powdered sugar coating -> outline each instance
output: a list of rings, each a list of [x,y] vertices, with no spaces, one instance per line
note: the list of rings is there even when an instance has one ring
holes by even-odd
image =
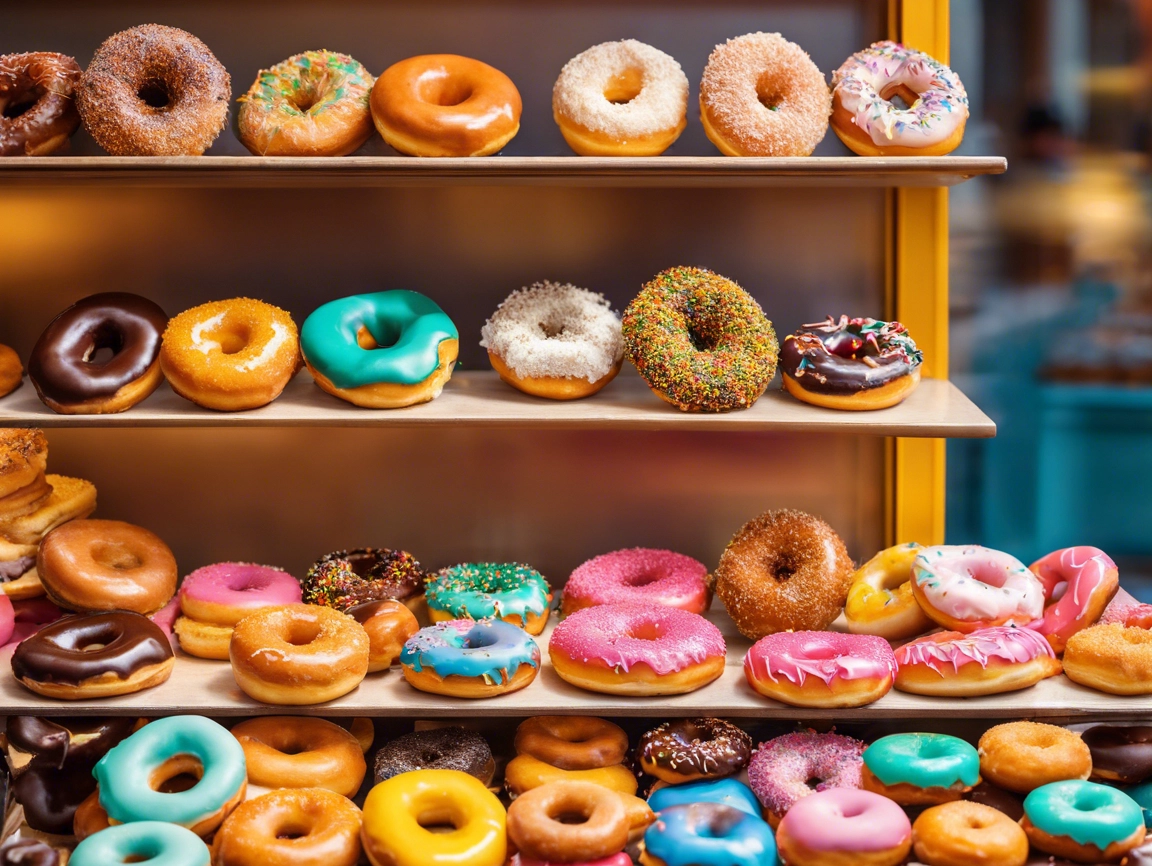
[[[990,663],[1015,664],[1025,663],[1040,657],[1056,658],[1053,650],[1047,640],[1037,632],[1027,628],[991,627],[964,634],[957,632],[945,632],[932,635],[907,643],[894,651],[898,666],[922,665],[944,677],[956,675],[961,667],[972,663],[987,668]]]
[[[624,352],[620,320],[602,295],[572,285],[543,281],[514,292],[504,300],[483,327],[480,345],[499,357],[517,376],[536,378],[579,378],[595,382],[607,376],[621,362]]]
[[[573,571],[564,589],[564,612],[597,605],[623,603],[656,604],[683,609],[695,613],[703,613],[708,604],[707,566],[691,557],[670,550],[635,548],[610,552],[590,559]]]
[[[887,640],[877,636],[814,631],[772,633],[756,642],[745,655],[744,666],[746,676],[776,683],[782,679],[802,688],[809,677],[816,677],[830,687],[833,680],[882,679],[895,677],[897,670],[896,659]]]
[[[836,788],[858,789],[861,785],[862,757],[866,744],[853,738],[832,733],[824,734],[808,731],[777,737],[762,744],[753,755],[748,767],[749,784],[763,806],[774,815],[783,816],[799,800],[817,791]],[[808,784],[811,779],[819,780],[814,788]]]

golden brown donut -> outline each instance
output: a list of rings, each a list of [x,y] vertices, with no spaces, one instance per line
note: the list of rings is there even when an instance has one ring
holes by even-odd
[[[216,834],[212,846],[212,863],[216,866],[275,866],[280,863],[295,866],[356,866],[361,856],[360,834],[362,822],[360,810],[350,800],[321,788],[296,788],[273,791],[242,803],[228,816]]]
[[[1091,775],[1092,765],[1091,752],[1078,733],[1057,726],[1026,721],[996,725],[982,735],[978,744],[982,777],[1002,788],[1019,793],[1027,793],[1047,783],[1072,779],[1085,780]]]
[[[15,390],[22,383],[23,369],[20,359],[16,352],[8,346],[0,344],[0,397],[5,396]]]
[[[43,156],[62,150],[80,125],[80,119],[74,101],[74,92],[82,71],[73,57],[52,52],[33,52],[0,56],[0,120],[0,157],[19,156]]]
[[[227,661],[229,657],[229,649],[233,631],[232,627],[203,622],[186,616],[178,616],[173,625],[173,631],[177,637],[181,649],[190,655],[206,659]]]
[[[635,795],[638,785],[636,777],[630,769],[622,764],[587,770],[565,770],[555,767],[527,754],[520,754],[509,762],[505,770],[505,787],[513,797],[547,783],[561,780],[590,782],[627,795]]]
[[[507,834],[523,857],[541,861],[580,862],[598,860],[620,852],[628,842],[629,824],[623,803],[615,792],[591,782],[555,781],[535,788],[519,796],[507,809]],[[563,820],[575,817],[578,821]]]
[[[1063,658],[1064,673],[1073,682],[1108,693],[1120,695],[1136,695],[1152,693],[1152,631],[1143,628],[1127,627],[1118,623],[1097,624],[1074,634],[1067,642]]]
[[[281,716],[266,716],[249,719],[235,726],[231,731],[243,748],[247,764],[248,779],[251,784],[269,788],[321,788],[351,798],[359,789],[366,772],[366,764],[360,742],[346,729],[320,718]]]
[[[0,498],[0,524],[8,523],[18,518],[26,516],[38,510],[45,502],[51,494],[52,488],[45,475],[41,473],[31,484],[8,495]]]
[[[0,497],[9,495],[31,484],[45,472],[48,452],[48,442],[40,429],[2,428],[0,432]]]
[[[94,485],[86,480],[50,474],[44,476],[52,489],[51,494],[30,514],[0,523],[0,536],[14,544],[36,545],[53,529],[69,521],[85,518],[95,510],[97,492]]]
[[[517,727],[514,746],[517,754],[527,754],[555,767],[566,770],[581,770],[596,769],[622,763],[628,751],[628,737],[622,728],[604,719],[579,716],[538,716],[527,719]]]
[[[1018,824],[1003,813],[991,807],[967,801],[955,801],[928,808],[917,817],[912,828],[913,847],[917,858],[931,866],[971,866],[984,863],[1000,866],[1024,866],[1028,858],[1029,844],[1027,836]]]
[[[404,603],[393,600],[376,600],[354,606],[344,611],[363,626],[369,637],[370,647],[369,672],[386,670],[397,663],[405,642],[420,629],[418,619]]]

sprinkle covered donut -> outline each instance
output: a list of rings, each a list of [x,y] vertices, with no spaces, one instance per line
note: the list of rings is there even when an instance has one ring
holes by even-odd
[[[849,737],[832,733],[827,734],[805,731],[777,737],[762,744],[753,754],[748,767],[749,784],[764,808],[769,822],[776,826],[794,804],[812,793],[834,788],[860,788],[865,743]]]
[[[690,557],[668,550],[633,548],[604,554],[587,561],[573,571],[564,587],[561,612],[567,615],[584,608],[602,604],[627,603],[656,604],[678,608],[699,614],[705,613],[711,602],[711,588],[706,565]]]
[[[411,604],[423,595],[425,576],[418,561],[407,551],[382,548],[359,548],[328,553],[311,566],[302,583],[303,599],[305,603],[331,607],[344,611],[361,604],[379,600],[396,600]]]
[[[425,594],[430,616],[433,622],[462,619],[479,620],[490,617],[498,617],[524,629],[531,635],[541,634],[547,622],[552,596],[550,585],[539,572],[528,566],[516,563],[465,563],[443,569],[428,578],[425,585]]]
[[[752,752],[752,740],[749,734],[732,723],[716,718],[692,718],[662,723],[641,736],[636,749],[636,759],[643,771],[671,784],[726,777],[737,773],[747,765]]]

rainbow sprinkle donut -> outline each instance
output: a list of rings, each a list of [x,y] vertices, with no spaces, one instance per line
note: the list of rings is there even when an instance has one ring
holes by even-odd
[[[552,596],[550,585],[539,572],[526,565],[514,563],[465,563],[444,569],[429,578],[425,586],[426,599],[431,620],[435,623],[459,619],[479,620],[491,617],[496,617],[520,627],[532,635],[541,634],[547,622]]]

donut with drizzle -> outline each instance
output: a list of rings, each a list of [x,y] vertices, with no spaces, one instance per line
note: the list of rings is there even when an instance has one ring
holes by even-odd
[[[964,632],[998,626],[1027,626],[1043,616],[1045,595],[1041,580],[1018,560],[1006,553],[980,546],[955,546],[941,545],[925,548],[918,553],[912,564],[912,591],[918,603],[931,619],[944,628]]]
[[[850,585],[844,611],[849,631],[858,634],[878,635],[889,640],[908,639],[933,629],[933,623],[925,614],[913,595],[911,581],[911,566],[916,556],[923,549],[920,544],[913,542],[893,546],[881,551],[857,570]]]
[[[1069,637],[1096,622],[1119,589],[1118,569],[1112,559],[1103,551],[1096,547],[1080,546],[1054,551],[1031,565],[1030,569],[1042,583],[1047,604],[1042,617],[1028,626],[1046,637],[1057,654],[1062,653]]]
[[[905,644],[895,650],[898,669],[894,686],[899,690],[916,694],[950,696],[977,696],[1021,689],[1061,672],[1061,665],[1047,640],[1036,632],[1025,628],[993,627],[966,634],[955,632],[936,633]]]
[[[864,706],[881,698],[891,689],[897,670],[896,661],[888,641],[881,637],[812,631],[781,632],[765,636],[750,648],[744,658],[744,672],[749,683],[758,693],[793,706],[842,707]]]
[[[816,792],[836,788],[860,788],[864,742],[849,737],[832,733],[821,734],[811,730],[777,737],[762,744],[753,755],[748,766],[749,785],[764,808],[766,818],[775,827],[798,801]]]
[[[532,635],[539,635],[546,625],[552,598],[551,588],[541,573],[526,565],[515,563],[465,563],[444,569],[429,577],[425,584],[425,595],[430,617],[433,623],[457,619],[479,620],[490,617],[497,617],[522,628]]]
[[[640,738],[636,750],[636,760],[643,771],[663,781],[673,784],[726,777],[739,772],[748,764],[752,749],[752,740],[749,734],[732,723],[716,718],[692,718],[665,722],[647,732]]]
[[[539,646],[523,629],[499,619],[488,619],[477,622],[470,620],[450,620],[422,629],[406,642],[400,656],[400,661],[405,678],[415,688],[431,693],[472,698],[491,697],[524,688],[535,678],[541,663]]]
[[[610,552],[586,561],[572,572],[563,590],[561,612],[565,616],[583,608],[597,605],[630,602],[675,607],[702,615],[710,606],[712,594],[706,566],[693,558],[670,550],[635,548]]]

